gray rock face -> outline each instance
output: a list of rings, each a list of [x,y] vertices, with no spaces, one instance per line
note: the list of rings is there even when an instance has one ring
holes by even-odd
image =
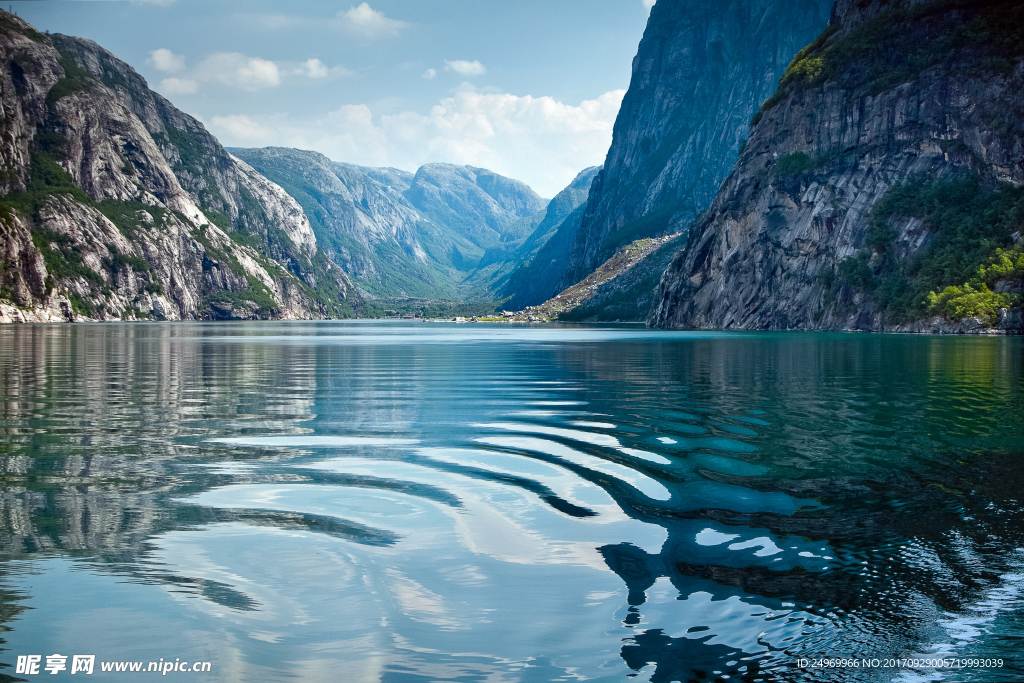
[[[488,276],[467,284],[481,266],[500,260],[505,248],[523,241],[528,220],[546,205],[527,185],[483,169],[445,164],[426,164],[414,174],[395,169],[362,167],[333,161],[316,152],[281,148],[233,149],[233,153],[286,190],[299,201],[312,220],[313,229],[321,246],[372,297],[471,298],[493,290]],[[495,258],[487,257],[493,249]]]
[[[29,176],[31,134],[26,134],[33,130],[36,122],[44,120],[47,114],[46,95],[63,75],[60,65],[53,59],[35,59],[36,52],[45,51],[45,37],[26,23],[0,9],[0,55],[7,66],[0,77],[0,103],[2,114],[0,118],[0,148],[3,171],[0,175],[0,195],[15,191],[25,192]]]
[[[647,28],[633,63],[632,79],[614,126],[612,143],[603,169],[594,182],[568,264],[558,279],[563,287],[580,280],[625,244],[639,238],[679,232],[710,205],[722,180],[726,177],[748,132],[748,123],[762,101],[775,90],[778,80],[795,53],[814,38],[826,25],[833,0],[727,0],[710,4],[703,0],[661,0],[652,8]]]
[[[11,14],[0,14],[0,96],[0,151],[7,167],[0,206],[3,243],[0,298],[9,302],[1,319],[50,321],[87,319],[304,318],[351,314],[353,302],[344,300],[350,286],[343,272],[321,253],[303,209],[284,191],[226,152],[202,126],[153,92],[131,68],[91,41],[59,35],[42,35]]]
[[[657,327],[743,329],[932,329],[931,322],[902,328],[887,324],[871,298],[844,286],[837,296],[826,275],[837,272],[839,263],[869,245],[871,208],[896,184],[915,178],[954,178],[977,173],[988,187],[1003,182],[1019,187],[1024,181],[1024,112],[1019,95],[1024,91],[1024,61],[1019,56],[995,66],[969,52],[915,73],[906,72],[894,86],[844,87],[855,72],[808,87],[783,88],[777,105],[766,110],[729,178],[724,182],[710,210],[692,227],[689,243],[665,271],[648,322]],[[838,1],[827,46],[851,36],[867,19],[922,3]],[[894,235],[890,248],[895,259],[905,264],[924,252],[933,236],[920,219],[893,217],[889,223]],[[965,15],[956,7],[929,16],[936,25],[956,27]],[[800,170],[787,173],[780,160],[804,160]],[[917,26],[907,19],[907,36]]]

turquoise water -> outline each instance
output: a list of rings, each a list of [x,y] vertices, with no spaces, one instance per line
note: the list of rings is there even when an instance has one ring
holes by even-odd
[[[704,681],[721,680],[1010,681],[1024,679],[1024,493],[1024,344],[1020,338],[658,332],[630,326],[529,327],[361,321],[320,323],[16,326],[0,327],[2,507],[0,558],[0,679],[70,676],[73,654],[95,654],[95,680],[129,680],[131,674],[100,671],[100,662],[210,662],[210,673],[169,671],[170,679],[234,681]],[[18,656],[41,655],[40,674],[16,674]],[[52,654],[68,655],[67,669],[52,676],[42,669]],[[980,661],[957,670],[953,658]]]

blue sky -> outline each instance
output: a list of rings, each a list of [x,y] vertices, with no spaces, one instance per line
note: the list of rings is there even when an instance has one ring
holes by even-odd
[[[413,169],[424,163],[438,161],[481,166],[527,182],[544,197],[553,196],[584,167],[602,163],[611,139],[611,127],[630,76],[631,62],[645,26],[651,0],[387,0],[327,2],[299,0],[282,3],[257,0],[23,1],[6,3],[39,29],[91,38],[127,62],[179,108],[199,118],[227,146],[281,145],[317,150],[338,161]]]

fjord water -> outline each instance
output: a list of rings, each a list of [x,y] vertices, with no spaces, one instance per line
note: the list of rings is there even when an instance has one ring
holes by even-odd
[[[93,654],[102,661],[210,661],[211,674],[168,673],[173,678],[234,681],[1017,680],[1024,676],[1024,509],[1024,345],[1020,338],[958,338],[879,335],[666,333],[630,326],[530,327],[361,321],[301,323],[7,326],[0,330],[0,381],[3,439],[0,617],[3,623],[0,680],[23,654]],[[923,664],[799,669],[799,658],[1002,658],[1003,666],[955,670]],[[96,665],[95,678],[127,680]]]

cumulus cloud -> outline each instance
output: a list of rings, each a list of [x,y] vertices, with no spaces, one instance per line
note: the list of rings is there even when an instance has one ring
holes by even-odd
[[[312,58],[301,64],[295,73],[307,76],[311,78],[325,78],[330,75],[330,71],[326,65],[318,59]]]
[[[482,93],[465,86],[450,97],[441,100],[426,113],[408,111],[375,117],[367,105],[348,105],[320,117],[298,120],[287,117],[214,117],[210,128],[228,146],[278,145],[318,150],[332,159],[371,166],[391,166],[412,170],[429,161],[480,166],[526,182],[543,196],[552,196],[565,187],[582,168],[603,163],[610,144],[613,124],[625,90],[616,90],[573,106],[548,97],[518,96],[506,93]]]
[[[215,53],[201,62],[196,69],[196,76],[201,80],[214,82],[249,91],[255,91],[279,85],[281,81],[279,68],[274,62],[257,57],[248,57],[239,53]]]
[[[436,69],[432,68],[428,68],[422,75],[422,78],[427,79],[434,79],[437,75]]]
[[[486,73],[486,67],[480,62],[476,60],[471,61],[465,60],[452,60],[454,61],[445,60],[445,69],[448,71],[453,71],[465,76],[471,76],[482,75]]]
[[[198,84],[195,80],[172,77],[163,79],[160,84],[160,91],[169,94],[193,94],[197,92],[198,88]]]
[[[206,58],[186,74],[162,80],[158,90],[168,95],[196,93],[203,84],[221,85],[253,92],[279,86],[286,78],[301,77],[320,80],[351,75],[350,71],[341,66],[329,67],[317,58],[310,58],[303,62],[275,62],[238,53],[216,53]],[[156,68],[166,72],[178,72],[185,68],[184,58],[163,49],[152,51],[150,61]]]
[[[147,61],[152,64],[157,70],[169,73],[173,73],[184,70],[185,66],[185,58],[181,55],[176,55],[170,50],[165,48],[161,48],[150,52],[150,57]]]
[[[347,10],[338,12],[337,18],[349,29],[370,37],[375,37],[383,35],[397,35],[408,23],[402,21],[389,18],[382,12],[372,9],[366,1],[359,5],[351,7]]]
[[[274,129],[256,122],[248,116],[242,115],[232,115],[230,116],[214,116],[211,120],[212,126],[217,130],[226,132],[232,139],[245,141],[249,144],[260,144],[272,140],[274,135]]]
[[[654,5],[656,1],[657,0],[641,0],[642,3],[645,8],[645,9],[650,10]]]

